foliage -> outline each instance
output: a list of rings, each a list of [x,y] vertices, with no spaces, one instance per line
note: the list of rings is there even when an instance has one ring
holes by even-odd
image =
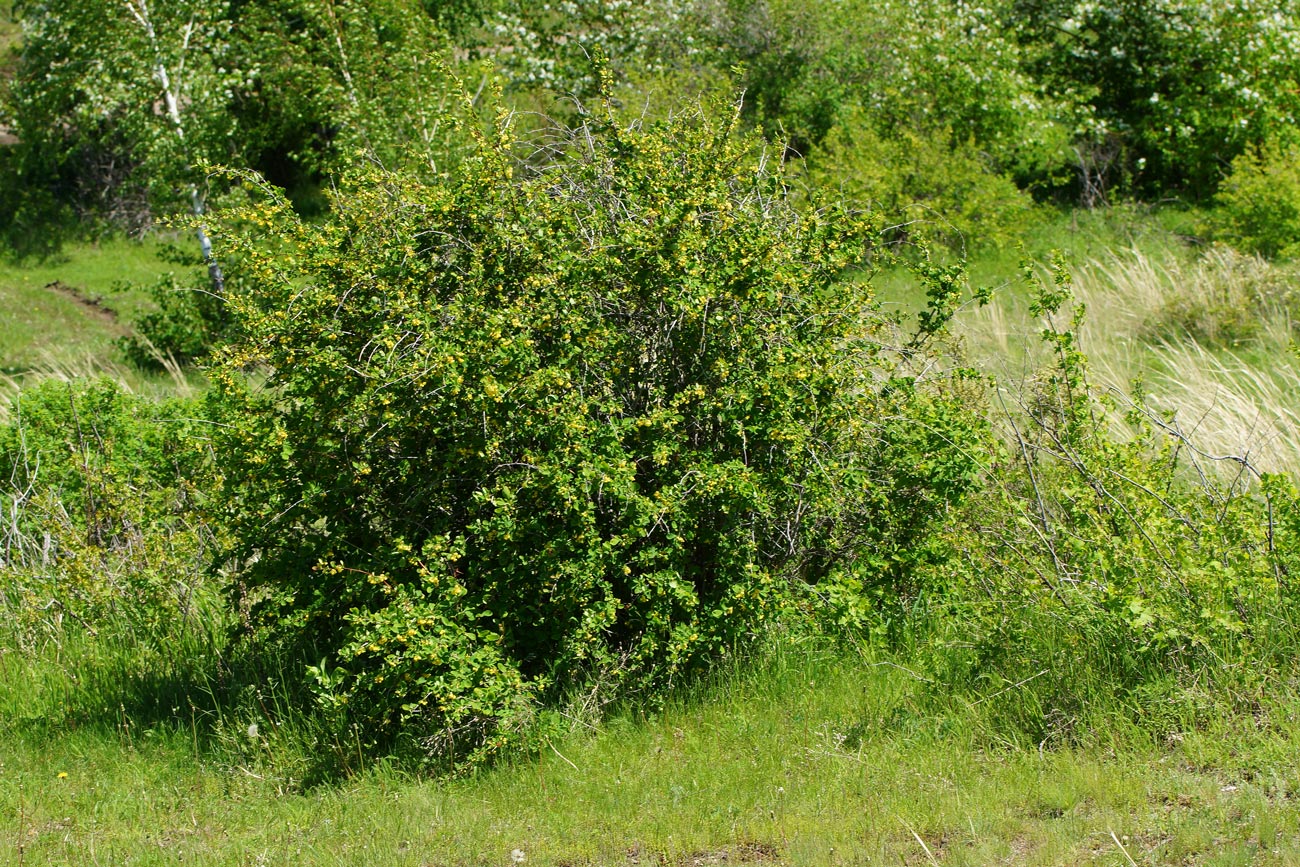
[[[1300,255],[1300,146],[1283,147],[1274,143],[1257,151],[1248,151],[1237,157],[1217,196],[1220,207],[1217,215],[1223,237],[1239,249],[1271,258],[1288,258]]]
[[[758,142],[736,134],[735,123],[694,108],[658,124],[619,126],[605,109],[555,147],[558,161],[540,172],[521,172],[506,114],[477,135],[478,147],[456,174],[423,183],[363,166],[343,182],[328,224],[304,225],[273,204],[244,218],[270,232],[238,241],[252,282],[232,303],[245,338],[222,354],[215,395],[230,426],[222,436],[223,495],[243,563],[241,599],[257,639],[314,649],[323,700],[380,740],[400,729],[472,759],[514,741],[537,705],[592,677],[615,691],[661,687],[764,626],[818,600],[801,589],[813,585],[839,600],[907,581],[932,525],[975,476],[960,444],[975,426],[956,400],[908,373],[907,358],[924,367],[926,333],[907,345],[901,358],[884,349],[895,336],[863,284],[840,279],[866,252],[873,224],[838,210],[797,212],[787,202],[780,171]],[[938,331],[960,281],[946,271],[935,278],[935,308],[927,332]],[[241,372],[250,365],[266,366],[266,386],[252,389]]]
[[[43,642],[102,655],[129,686],[166,654],[158,678],[208,677],[210,736],[232,763],[291,784],[315,750],[344,767],[402,739],[457,768],[558,736],[573,702],[585,723],[612,697],[642,695],[658,709],[668,687],[773,634],[788,643],[809,629],[915,652],[910,697],[825,723],[822,746],[838,761],[871,730],[925,732],[970,725],[992,742],[1078,742],[1106,714],[1172,739],[1206,726],[1223,707],[1253,713],[1294,659],[1300,504],[1293,480],[1261,471],[1270,455],[1217,446],[1249,426],[1292,441],[1291,368],[1275,363],[1297,306],[1288,272],[1218,247],[1185,269],[1177,260],[1105,259],[1078,274],[1104,280],[1089,306],[1107,309],[1088,346],[1159,343],[1137,359],[1198,419],[1195,433],[1144,396],[1100,389],[1080,349],[1082,312],[1065,272],[1027,282],[1050,362],[1027,381],[999,385],[953,365],[943,333],[967,289],[963,272],[928,260],[925,243],[974,248],[1012,241],[1035,215],[1028,195],[1072,193],[1088,206],[1122,195],[1216,197],[1215,236],[1258,256],[1291,257],[1300,249],[1295,121],[1298,41],[1294,0],[1006,0],[984,6],[951,0],[577,0],[556,5],[494,0],[45,1],[22,4],[27,40],[1,119],[20,139],[1,151],[0,223],[35,252],[58,239],[35,228],[58,219],[105,219],[140,228],[215,191],[240,210],[226,217],[229,300],[168,275],[147,291],[155,305],[123,344],[136,361],[193,361],[219,346],[210,402],[149,402],[105,382],[3,382],[16,397],[0,431],[1,637],[39,660]],[[930,296],[911,335],[874,300],[867,268],[890,264],[898,241],[922,242],[905,263]],[[176,661],[212,641],[180,631],[234,622],[255,677],[232,676],[231,657]],[[742,106],[661,109],[663,91],[713,94],[743,84]],[[200,610],[216,585],[202,574],[218,538],[232,581],[223,614]],[[464,86],[454,75],[476,53],[498,61],[513,104],[504,108],[490,72]],[[985,319],[985,340],[1007,356],[1016,297]],[[155,691],[149,723],[162,732],[186,685],[171,681]],[[59,687],[107,707],[113,671],[96,686]],[[300,736],[293,771],[275,767],[275,751]],[[203,507],[214,488],[230,537]],[[1246,345],[1266,366],[1221,351]],[[283,659],[295,673],[261,687]]]
[[[525,0],[505,0],[487,21],[489,33],[484,50],[492,54],[514,90],[540,89],[582,101],[599,97],[602,85],[594,70],[592,59],[599,56],[606,63],[605,74],[621,80],[633,76],[657,75],[689,63],[700,54],[693,0],[569,0],[559,3],[532,3]]]
[[[360,152],[395,168],[406,163],[414,146],[421,159],[440,159],[445,145],[436,121],[447,98],[448,69],[436,58],[448,49],[446,38],[418,0],[276,0],[241,5],[234,23],[234,52],[252,72],[245,86],[232,92],[230,111],[240,120],[246,159],[224,163],[235,168],[253,168],[294,194],[326,179]],[[462,27],[473,10],[456,11],[455,4],[427,4],[434,16],[445,10]]]
[[[808,158],[848,112],[858,112],[855,124],[864,120],[884,139],[899,133],[933,140],[936,149],[972,147],[985,153],[995,171],[1012,173],[1028,182],[1050,177],[1069,162],[1069,138],[1078,122],[1068,92],[1062,100],[1052,99],[1022,69],[1021,47],[1005,31],[990,9],[946,0],[889,0],[885,2],[799,2],[736,0],[711,4],[714,13],[707,21],[715,63],[741,64],[748,109],[769,135],[790,141],[794,150]]]
[[[1026,226],[1033,214],[1033,202],[1006,177],[995,173],[972,145],[948,146],[943,143],[952,139],[949,135],[932,138],[904,128],[891,136],[881,136],[855,111],[834,128],[810,164],[810,182],[817,188],[838,191],[848,202],[880,212],[893,224],[897,241],[939,242],[962,252],[981,245],[1000,246],[1008,243]]]
[[[104,217],[131,228],[147,227],[155,207],[167,208],[189,199],[191,186],[199,181],[193,169],[199,162],[237,160],[240,143],[235,122],[228,110],[230,92],[239,86],[245,73],[230,58],[229,4],[194,0],[155,0],[151,3],[80,0],[64,3],[24,3],[20,8],[24,29],[23,56],[6,98],[5,113],[17,140],[19,182],[31,190],[52,187],[56,202],[73,203],[85,216]]]
[[[1081,164],[1110,177],[1101,180],[1113,184],[1128,178],[1138,192],[1150,195],[1179,191],[1193,198],[1206,198],[1216,187],[1223,162],[1271,138],[1294,138],[1300,103],[1300,9],[1293,0],[1105,0],[1005,0],[1006,28],[1026,46],[1028,71],[1054,91],[1071,91],[1089,103],[1099,125],[1079,142]]]
[[[65,616],[94,634],[107,622],[143,635],[161,634],[192,616],[207,564],[212,532],[197,508],[210,474],[205,432],[199,425],[192,402],[177,401],[155,404],[132,396],[111,381],[73,383],[48,380],[21,392],[14,400],[10,422],[0,428],[0,502],[5,518],[0,551],[0,603],[23,644],[54,633]]]

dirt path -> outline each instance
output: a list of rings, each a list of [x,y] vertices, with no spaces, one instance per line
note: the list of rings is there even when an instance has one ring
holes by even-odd
[[[66,298],[76,303],[90,316],[118,333],[125,334],[127,330],[119,321],[116,312],[104,305],[99,297],[87,297],[79,290],[60,281],[56,280],[47,284],[44,288],[48,291]]]

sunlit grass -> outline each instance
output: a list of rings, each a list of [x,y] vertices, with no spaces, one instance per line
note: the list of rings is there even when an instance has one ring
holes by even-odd
[[[200,382],[193,373],[172,368],[160,374],[130,365],[114,342],[129,332],[132,319],[151,305],[139,288],[178,268],[164,259],[165,239],[156,236],[141,241],[118,237],[94,243],[69,244],[61,253],[44,260],[0,260],[0,421],[8,417],[11,399],[23,385],[50,378],[62,380],[106,376],[119,382],[132,391],[148,394],[182,394],[191,392]]]
[[[0,260],[0,369],[13,373],[44,363],[80,362],[87,357],[105,361],[118,357],[112,342],[126,332],[131,318],[149,304],[139,293],[114,291],[122,284],[147,284],[178,268],[160,258],[164,243],[157,239],[137,240],[113,238],[94,243],[74,244],[47,260],[19,262]]]
[[[48,647],[38,662],[10,654],[0,657],[0,704],[8,721],[0,730],[0,812],[28,864],[134,863],[141,864],[511,864],[511,851],[520,850],[529,864],[926,864],[975,865],[1146,864],[1290,864],[1300,857],[1300,818],[1289,802],[1300,788],[1294,696],[1280,695],[1254,719],[1222,721],[1154,745],[1118,726],[1077,749],[991,748],[977,736],[978,710],[928,701],[917,678],[888,659],[849,651],[787,646],[753,669],[736,669],[652,712],[619,713],[595,726],[580,724],[538,751],[468,779],[438,782],[383,764],[335,785],[306,788],[285,771],[302,765],[308,741],[278,735],[275,721],[236,710],[178,704],[173,715],[132,716],[130,701],[91,716],[49,714],[78,651],[70,646],[62,660]],[[76,702],[76,687],[65,683],[62,700]]]
[[[1069,264],[1073,295],[1087,312],[1078,336],[1097,383],[1123,399],[1139,379],[1150,405],[1208,454],[1246,458],[1261,471],[1300,471],[1300,415],[1294,397],[1300,393],[1300,362],[1291,350],[1296,305],[1295,271],[1225,250],[1175,256],[1162,249],[1128,248]],[[1044,361],[1044,348],[1036,337],[1041,326],[1030,314],[1023,290],[1008,286],[984,308],[969,307],[959,318],[959,331],[976,362],[1013,390]]]

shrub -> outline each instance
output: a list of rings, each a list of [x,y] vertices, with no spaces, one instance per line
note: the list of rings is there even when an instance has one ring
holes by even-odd
[[[533,174],[519,168],[508,122],[492,124],[457,175],[423,183],[364,167],[343,180],[328,224],[304,225],[276,202],[245,216],[271,234],[240,239],[251,290],[232,299],[244,338],[222,353],[214,393],[231,425],[221,440],[224,500],[237,537],[242,605],[254,638],[311,652],[324,703],[381,740],[400,731],[478,759],[513,741],[538,705],[595,676],[617,689],[659,689],[777,619],[828,599],[849,620],[877,588],[905,584],[933,524],[968,487],[975,472],[960,445],[975,427],[958,400],[908,372],[949,310],[958,281],[950,271],[934,274],[935,305],[914,342],[903,344],[862,283],[842,278],[866,252],[873,226],[836,208],[798,212],[787,201],[778,161],[727,121],[693,108],[659,124],[623,127],[595,116],[555,148],[559,161]],[[242,372],[253,364],[268,372],[264,387],[252,387]]]
[[[1008,243],[1028,224],[1034,203],[1010,180],[996,173],[971,145],[949,146],[952,135],[928,136],[904,128],[886,136],[875,132],[860,112],[853,112],[828,136],[821,151],[810,161],[812,182],[824,188],[837,191],[857,207],[867,207],[880,213],[895,227],[890,231],[896,241],[940,242],[962,252],[977,246],[998,246]]]
[[[1274,144],[1259,150],[1245,152],[1233,161],[1231,171],[1218,194],[1220,233],[1225,240],[1242,250],[1272,258],[1285,258],[1300,255],[1300,147],[1283,148]]]

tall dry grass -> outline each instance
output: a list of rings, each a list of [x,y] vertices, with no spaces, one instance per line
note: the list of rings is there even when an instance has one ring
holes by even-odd
[[[1259,471],[1300,473],[1300,361],[1292,350],[1300,301],[1300,272],[1218,248],[1195,258],[1159,257],[1131,248],[1069,268],[1076,303],[1085,306],[1086,317],[1078,335],[1097,384],[1122,397],[1131,393],[1134,381],[1141,380],[1149,407],[1159,411],[1207,453],[1247,458]],[[1024,296],[1008,289],[985,308],[968,310],[959,319],[958,328],[975,360],[995,374],[1006,388],[1016,389],[1045,361],[1045,351],[1036,337],[1043,326],[1031,316]]]

